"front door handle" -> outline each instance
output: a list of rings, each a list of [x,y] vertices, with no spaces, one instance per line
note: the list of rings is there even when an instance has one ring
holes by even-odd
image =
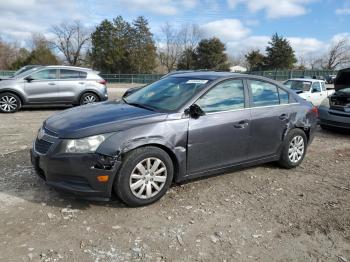
[[[52,85],[57,85],[53,82],[50,82],[47,84]]]
[[[234,127],[237,128],[241,129],[246,128],[249,124],[249,120],[244,120],[240,121],[238,123],[234,124]]]
[[[288,115],[286,114],[281,114],[279,117],[280,120],[286,120],[288,117]]]

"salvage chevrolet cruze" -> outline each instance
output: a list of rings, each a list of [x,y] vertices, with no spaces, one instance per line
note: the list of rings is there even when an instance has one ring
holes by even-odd
[[[254,165],[276,160],[282,167],[291,168],[298,166],[304,158],[307,147],[312,141],[317,120],[317,109],[287,88],[271,80],[256,76],[218,72],[189,72],[168,76],[131,94],[119,101],[112,101],[73,108],[54,115],[45,121],[39,131],[31,152],[31,158],[37,173],[48,185],[86,197],[97,199],[109,199],[114,193],[125,203],[130,206],[141,206],[155,202],[163,196],[172,182],[181,182],[198,177],[226,172],[235,168]]]

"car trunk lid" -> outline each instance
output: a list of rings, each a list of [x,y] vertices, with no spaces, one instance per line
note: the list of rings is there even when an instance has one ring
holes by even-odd
[[[334,81],[334,84],[335,92],[330,98],[330,108],[334,110],[344,111],[345,112],[350,113],[350,68],[345,68],[347,69],[340,70],[337,75],[337,76]]]

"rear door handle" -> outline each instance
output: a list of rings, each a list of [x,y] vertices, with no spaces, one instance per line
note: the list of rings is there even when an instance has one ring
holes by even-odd
[[[234,125],[235,128],[239,128],[241,129],[246,128],[249,124],[249,120],[242,120],[235,124]]]
[[[86,84],[83,82],[78,82],[78,84],[82,85]]]
[[[57,85],[53,82],[50,82],[47,84],[52,85]]]
[[[285,120],[289,117],[288,116],[287,114],[281,114],[279,117],[279,119],[284,120]]]

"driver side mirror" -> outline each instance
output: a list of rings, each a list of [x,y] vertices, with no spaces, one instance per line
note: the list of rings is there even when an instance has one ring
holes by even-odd
[[[28,82],[30,82],[34,80],[31,76],[28,76],[23,79],[26,80]]]
[[[185,113],[189,115],[191,117],[195,119],[199,118],[201,116],[205,115],[204,111],[201,108],[201,107],[196,104],[192,104],[190,107],[185,110]]]
[[[317,88],[312,88],[311,93],[319,92]]]

